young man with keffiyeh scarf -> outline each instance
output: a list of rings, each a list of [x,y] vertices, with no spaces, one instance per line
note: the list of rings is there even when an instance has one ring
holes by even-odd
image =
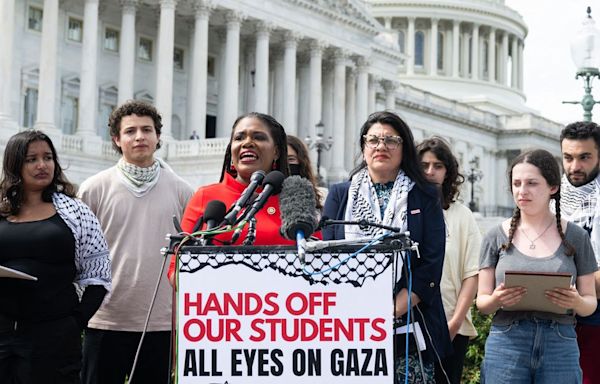
[[[564,173],[561,184],[561,216],[588,230],[596,258],[600,266],[600,177],[599,173],[600,127],[592,122],[576,122],[566,126],[561,133],[560,140]],[[598,307],[590,317],[577,317],[577,336],[580,352],[580,364],[583,371],[583,384],[600,383],[600,367],[597,363],[597,355],[600,350],[600,301]],[[596,272],[596,294],[600,297],[600,272]]]
[[[128,101],[111,114],[109,125],[114,148],[123,155],[116,165],[89,178],[82,184],[79,192],[82,200],[88,204],[99,220],[109,245],[112,264],[113,284],[112,297],[105,301],[88,324],[85,334],[83,353],[82,382],[86,384],[122,384],[131,369],[138,344],[143,330],[157,280],[160,276],[161,280],[156,300],[152,308],[146,336],[136,366],[133,383],[156,384],[167,383],[169,378],[169,355],[171,338],[172,290],[161,267],[164,262],[159,250],[166,245],[165,234],[172,231],[172,215],[180,218],[193,190],[188,184],[174,173],[168,165],[153,155],[160,146],[161,117],[153,106],[139,101]]]

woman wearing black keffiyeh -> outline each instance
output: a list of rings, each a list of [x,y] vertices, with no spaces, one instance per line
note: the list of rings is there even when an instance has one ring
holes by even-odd
[[[419,323],[427,346],[421,353],[424,364],[420,364],[417,349],[408,353],[409,383],[434,383],[434,359],[443,358],[450,347],[450,340],[443,310],[439,287],[443,262],[445,242],[445,228],[440,200],[435,187],[426,181],[421,168],[410,129],[400,117],[390,112],[377,112],[370,115],[361,128],[360,143],[362,162],[351,174],[351,180],[331,187],[324,208],[324,216],[333,219],[372,221],[410,231],[411,239],[419,243],[420,259],[411,254],[412,280],[411,306],[415,309],[410,318]],[[347,239],[378,236],[382,230],[355,226],[336,226],[323,229],[323,239]],[[408,281],[403,277],[395,286],[395,316],[405,321],[408,307]],[[403,348],[396,356],[396,382],[405,382],[405,357]]]

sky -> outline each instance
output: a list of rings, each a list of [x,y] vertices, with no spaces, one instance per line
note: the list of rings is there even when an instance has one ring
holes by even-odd
[[[528,27],[528,34],[525,40],[524,57],[524,91],[527,98],[527,105],[538,112],[543,116],[563,124],[583,119],[583,110],[581,105],[562,104],[562,101],[580,101],[584,93],[582,78],[575,80],[576,67],[571,58],[570,44],[579,29],[586,15],[586,9],[588,5],[592,7],[592,16],[596,22],[596,27],[600,29],[600,2],[587,0],[505,0],[505,4],[520,13]],[[600,100],[600,82],[597,78],[593,84],[592,92],[596,100]],[[600,122],[600,104],[592,110],[594,122]]]

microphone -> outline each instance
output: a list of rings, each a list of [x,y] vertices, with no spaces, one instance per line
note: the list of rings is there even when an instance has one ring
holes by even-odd
[[[266,203],[269,197],[276,195],[280,193],[285,176],[283,173],[277,170],[273,170],[265,177],[263,185],[263,190],[254,201],[249,209],[245,211],[242,219],[246,222],[253,218],[256,214]]]
[[[214,228],[218,227],[223,220],[227,209],[225,204],[221,201],[217,200],[212,200],[207,203],[203,216],[206,227],[205,231],[209,231]],[[212,243],[211,234],[204,234],[203,238],[205,241],[205,245],[209,245]]]
[[[265,205],[270,196],[279,194],[281,192],[282,184],[286,176],[281,172],[277,170],[273,170],[267,174],[264,180],[262,191],[253,202],[250,208],[246,208],[239,222],[244,222],[234,232],[231,241],[232,245],[236,241],[240,235],[244,225],[255,216],[258,211]]]
[[[257,188],[262,185],[264,179],[266,174],[263,170],[257,170],[251,175],[250,182],[246,188],[230,210],[224,217],[221,224],[224,225],[230,225],[234,224],[237,220],[237,216],[241,210],[247,206]]]
[[[310,236],[315,230],[318,224],[318,220],[316,210],[316,199],[312,183],[308,180],[299,176],[291,176],[284,180],[280,198],[281,228],[281,232],[284,237],[291,240],[296,239],[299,259],[304,265],[306,250],[306,242],[305,238]]]

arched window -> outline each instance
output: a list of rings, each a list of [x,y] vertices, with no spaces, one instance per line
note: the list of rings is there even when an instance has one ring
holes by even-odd
[[[442,32],[438,32],[437,47],[437,70],[442,71],[444,70],[444,35]]]
[[[400,52],[404,53],[405,51],[405,35],[404,31],[400,31],[402,30],[398,31],[398,47],[399,45]]]
[[[421,31],[417,31],[415,34],[415,43],[414,62],[415,66],[418,66],[423,67],[424,65],[424,33]]]

